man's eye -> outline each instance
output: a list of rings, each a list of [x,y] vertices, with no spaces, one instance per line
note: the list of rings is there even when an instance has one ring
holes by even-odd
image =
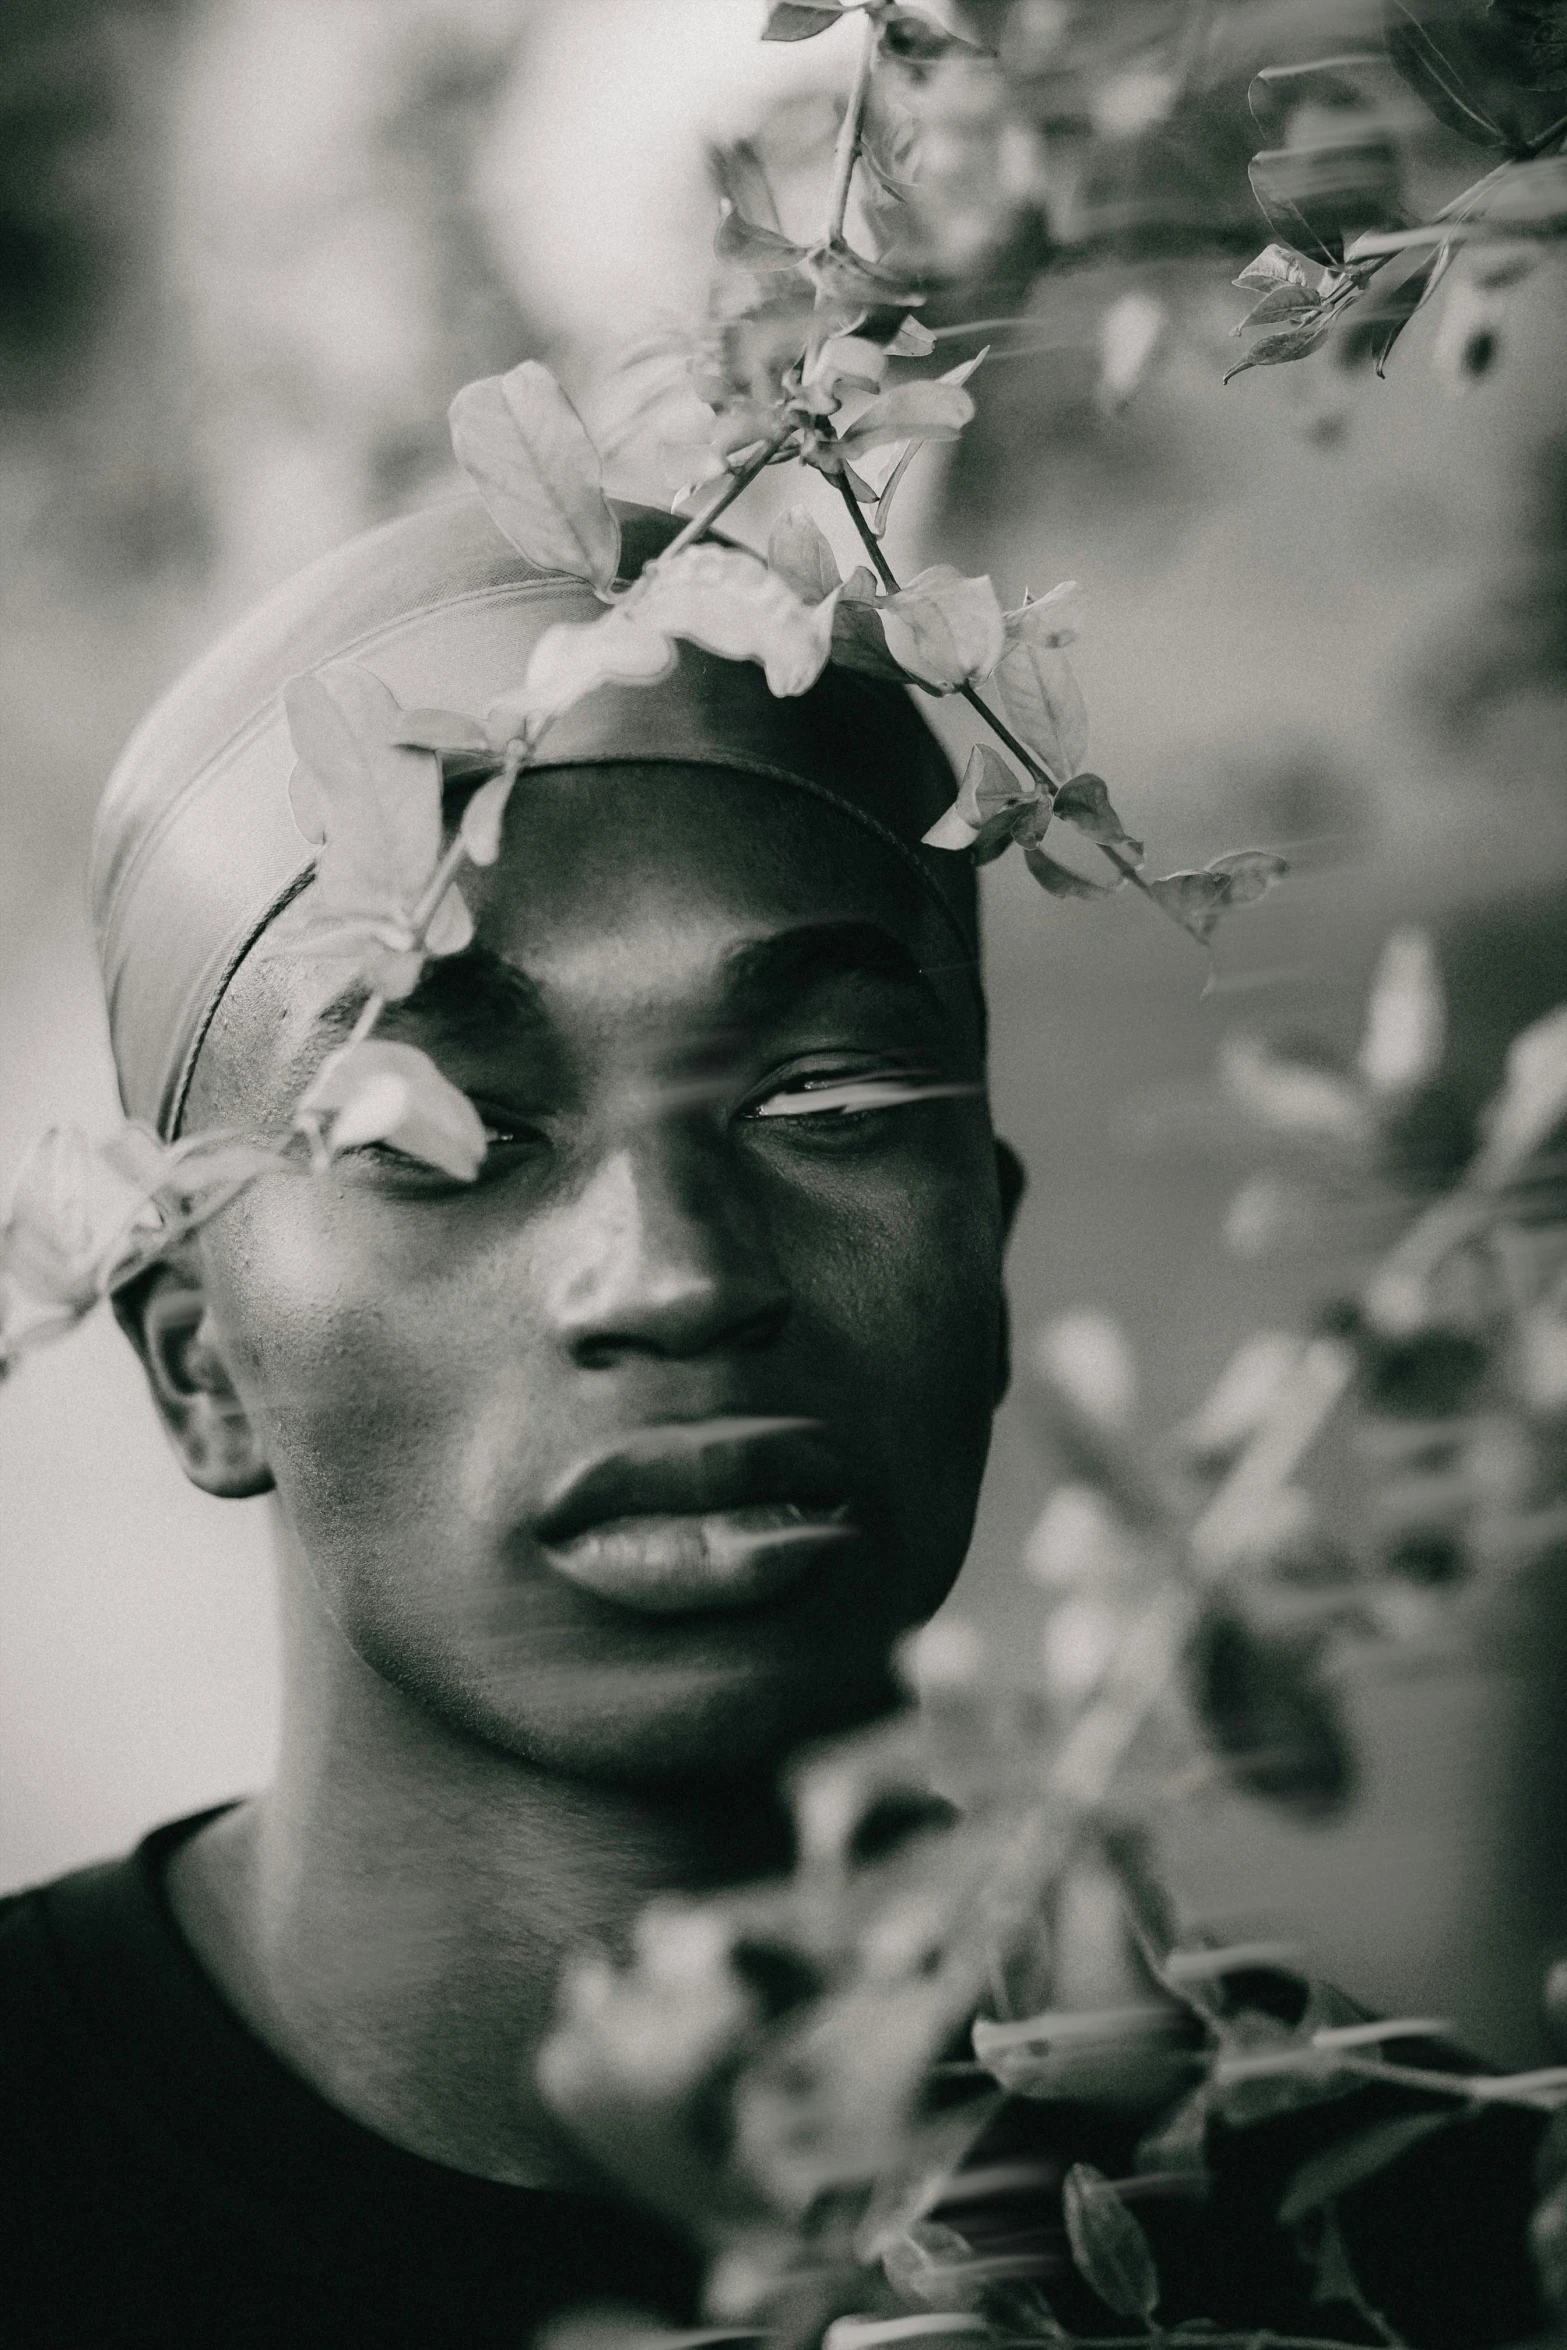
[[[829,1115],[861,1115],[937,1098],[971,1095],[980,1090],[975,1084],[946,1081],[933,1073],[896,1071],[867,1074],[857,1073],[807,1077],[788,1084],[751,1105],[746,1114],[753,1118],[813,1118]]]

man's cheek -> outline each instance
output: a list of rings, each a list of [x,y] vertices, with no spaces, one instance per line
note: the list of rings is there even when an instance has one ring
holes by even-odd
[[[329,1201],[302,1201],[287,1223],[275,1209],[209,1255],[208,1289],[235,1382],[256,1424],[279,1482],[319,1505],[341,1498],[370,1509],[400,1486],[429,1491],[431,1456],[441,1450],[443,1423],[463,1409],[463,1388],[477,1370],[452,1281],[428,1278],[400,1287],[362,1249],[347,1245]]]
[[[875,1214],[834,1235],[814,1252],[814,1273],[805,1274],[827,1313],[849,1332],[884,1390],[938,1394],[949,1400],[963,1395],[962,1376],[993,1347],[999,1299],[1000,1257],[995,1220],[976,1210],[975,1192],[943,1178],[917,1174],[904,1185],[887,1191]]]

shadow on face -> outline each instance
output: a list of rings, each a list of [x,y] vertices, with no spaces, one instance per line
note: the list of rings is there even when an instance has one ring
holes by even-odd
[[[204,1233],[196,1257],[201,1365],[226,1386],[308,1569],[295,1603],[306,1639],[335,1640],[453,1730],[550,1768],[609,1781],[668,1779],[769,1762],[802,1737],[863,1718],[886,1702],[888,1646],[941,1602],[963,1561],[1004,1367],[1001,1255],[1012,1194],[988,1125],[976,996],[954,929],[891,851],[851,820],[786,786],[711,770],[626,766],[540,772],[515,795],[500,863],[465,882],[478,925],[474,949],[435,967],[382,1030],[422,1044],[480,1108],[491,1144],[479,1181],[460,1187],[381,1148],[347,1154],[326,1178],[267,1177]],[[332,968],[266,958],[242,967],[202,1049],[187,1124],[276,1125],[358,1008]]]

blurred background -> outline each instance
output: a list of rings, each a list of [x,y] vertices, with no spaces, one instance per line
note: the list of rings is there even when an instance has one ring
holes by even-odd
[[[1378,375],[1339,352],[1223,385],[1246,302],[1229,280],[1268,238],[1247,181],[1256,69],[1373,41],[1362,0],[976,0],[958,13],[999,55],[907,75],[923,165],[909,229],[933,288],[930,323],[1006,322],[953,340],[953,357],[992,344],[961,452],[920,458],[891,538],[896,557],[990,571],[1008,604],[1074,576],[1089,593],[1079,667],[1094,720],[1090,760],[1165,870],[1243,843],[1284,850],[1295,868],[1283,891],[1225,931],[1212,989],[1200,951],[1138,903],[1058,904],[1010,857],[986,877],[997,1113],[1032,1171],[1012,1269],[1022,1375],[1002,1418],[973,1557],[954,1605],[999,1641],[1035,1636],[1020,1560],[1053,1474],[1026,1370],[1032,1333],[1068,1309],[1113,1313],[1137,1349],[1149,1430],[1186,1414],[1247,1331],[1286,1324],[1351,1286],[1365,1234],[1335,1228],[1262,1262],[1225,1214],[1242,1166],[1190,1106],[1238,1026],[1350,1044],[1384,938],[1410,920],[1434,932],[1453,1007],[1452,1084],[1472,1108],[1494,1082],[1507,1035],[1567,992],[1567,844],[1560,742],[1567,663],[1567,268],[1555,246],[1512,283],[1462,263]],[[0,1182],[52,1119],[106,1132],[117,1114],[83,897],[90,812],[116,750],[146,703],[236,613],[295,567],[373,521],[453,489],[444,408],[460,383],[535,355],[556,368],[611,452],[611,486],[666,501],[683,481],[680,400],[637,350],[702,312],[710,272],[715,144],[761,158],[788,224],[810,222],[850,63],[850,35],[761,47],[759,0],[9,0],[0,43]],[[0,1405],[0,1887],[117,1850],[153,1823],[252,1786],[266,1773],[275,1693],[267,1504],[218,1504],[188,1489],[163,1446],[130,1354],[105,1315],[10,1384]],[[1196,1909],[1303,1933],[1329,1967],[1375,2004],[1453,2013],[1496,2055],[1533,2047],[1533,1992],[1512,1961],[1508,1919],[1540,1912],[1541,1842],[1517,1823],[1555,1782],[1552,1660],[1506,1624],[1430,1673],[1355,1669],[1366,1785],[1339,1825],[1298,1828],[1236,1798],[1209,1804],[1185,1833],[1186,1892]],[[1387,77],[1362,137],[1378,202],[1441,200],[1481,166]],[[764,481],[735,512],[738,535],[764,535],[775,490]]]

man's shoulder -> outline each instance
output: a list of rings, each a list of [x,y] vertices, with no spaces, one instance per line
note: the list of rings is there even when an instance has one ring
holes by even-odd
[[[121,1858],[0,1895],[0,2073],[9,2083],[35,2076],[48,2081],[72,2049],[89,2031],[90,2020],[57,1927],[59,1905],[107,1897],[111,1901],[135,1866],[131,1858]],[[8,2102],[7,2109],[14,2118],[18,2108]]]

